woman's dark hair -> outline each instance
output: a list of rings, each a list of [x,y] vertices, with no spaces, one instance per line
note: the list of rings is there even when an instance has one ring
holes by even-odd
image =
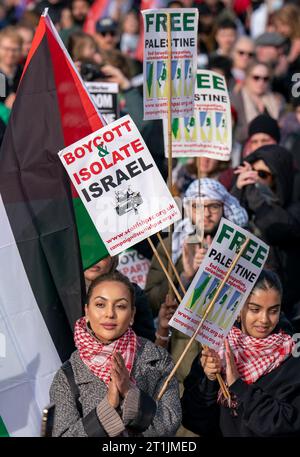
[[[270,270],[265,269],[261,271],[261,272],[253,288],[252,293],[256,290],[261,290],[266,291],[270,289],[273,289],[277,291],[280,295],[282,298],[282,285],[280,280],[277,274],[274,272]]]
[[[118,271],[116,271],[118,270],[111,272],[99,277],[92,281],[88,289],[87,296],[87,304],[88,306],[93,292],[95,288],[96,287],[103,282],[107,281],[114,282],[119,282],[125,285],[127,288],[130,294],[131,300],[131,307],[134,308],[135,306],[135,289],[133,285],[128,278]]]

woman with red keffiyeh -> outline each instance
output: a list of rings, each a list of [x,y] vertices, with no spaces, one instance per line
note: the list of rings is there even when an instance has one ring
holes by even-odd
[[[84,317],[76,321],[74,337],[77,349],[56,374],[50,389],[50,401],[55,404],[55,412],[53,436],[79,436],[98,437],[131,436],[174,436],[181,421],[181,410],[177,380],[173,379],[167,392],[160,401],[156,403],[156,398],[166,378],[173,368],[173,363],[167,351],[154,345],[151,341],[136,336],[132,328],[135,312],[134,301],[135,297],[134,288],[127,277],[116,271],[99,277],[92,282],[88,291]]]
[[[219,353],[207,348],[195,359],[190,373],[185,381],[185,391],[182,399],[183,423],[185,427],[202,436],[266,437],[285,436],[300,436],[300,360],[292,337],[282,329],[283,323],[280,319],[280,314],[282,290],[280,282],[276,274],[270,271],[263,270],[240,314],[240,322],[231,329],[222,349]],[[221,374],[227,383],[231,396],[230,405],[220,391],[216,378],[217,372]]]

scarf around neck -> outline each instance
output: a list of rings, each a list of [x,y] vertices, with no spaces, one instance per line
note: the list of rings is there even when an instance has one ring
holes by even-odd
[[[78,350],[80,358],[83,362],[92,372],[92,373],[103,381],[108,385],[110,380],[112,361],[113,354],[119,352],[123,358],[130,376],[134,362],[137,344],[137,337],[133,330],[130,328],[120,337],[111,343],[106,345],[94,337],[88,329],[86,323],[86,319],[83,317],[77,321],[75,325],[74,338],[75,344]]]
[[[233,327],[229,333],[227,338],[232,351],[237,368],[242,380],[248,384],[256,382],[259,378],[271,372],[279,366],[291,355],[294,345],[292,337],[282,331],[272,334],[265,338],[256,338],[246,335],[238,327]],[[225,360],[224,349],[224,345],[219,353],[221,360]]]

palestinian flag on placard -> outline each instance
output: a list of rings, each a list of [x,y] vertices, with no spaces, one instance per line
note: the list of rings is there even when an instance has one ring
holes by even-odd
[[[26,63],[0,153],[0,381],[0,415],[10,436],[39,436],[41,412],[48,402],[49,386],[62,361],[66,360],[74,349],[73,330],[75,322],[82,314],[85,295],[85,288],[82,271],[82,263],[87,266],[106,256],[107,252],[79,198],[71,189],[70,182],[58,157],[58,151],[103,126],[102,119],[98,114],[49,17],[45,15],[41,19]],[[87,257],[87,246],[91,255]]]
[[[3,437],[8,437],[9,435],[4,423],[0,415],[0,438]]]

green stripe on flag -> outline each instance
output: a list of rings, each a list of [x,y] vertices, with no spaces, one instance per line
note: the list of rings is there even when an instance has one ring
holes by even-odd
[[[90,267],[98,262],[102,259],[109,255],[109,254],[90,217],[87,211],[80,198],[73,198],[73,202],[76,222],[78,233],[81,253],[83,266],[84,270]]]
[[[0,415],[0,437],[8,437],[9,435],[4,423]]]

